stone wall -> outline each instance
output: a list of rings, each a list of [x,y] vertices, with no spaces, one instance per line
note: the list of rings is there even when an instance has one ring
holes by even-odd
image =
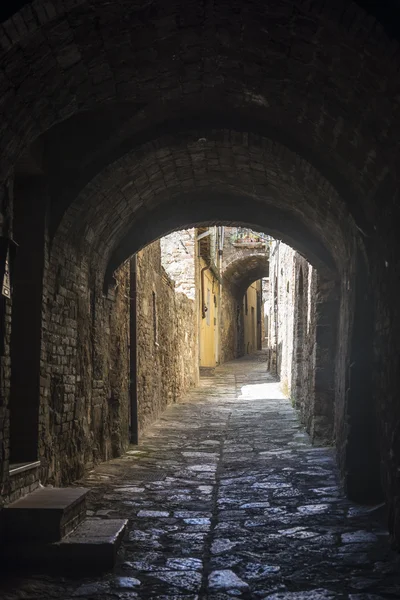
[[[258,350],[259,339],[258,325],[257,327],[259,301],[258,296],[261,290],[260,281],[255,281],[246,291],[242,303],[242,309],[244,317],[243,322],[244,354],[252,354]]]
[[[174,283],[175,289],[177,293],[182,293],[192,300],[196,299],[195,249],[195,229],[187,229],[174,232],[160,239],[161,253],[161,263],[166,272]]]
[[[127,448],[129,437],[130,408],[129,403],[130,388],[129,381],[129,349],[131,344],[129,327],[130,297],[130,268],[129,263],[124,263],[116,273],[115,305],[110,312],[110,342],[108,354],[108,361],[109,385],[110,393],[108,402],[110,414],[109,423],[109,433],[110,455],[119,457]]]
[[[122,453],[129,443],[129,270],[129,263],[125,263],[115,274],[116,282],[115,289],[105,296],[94,272],[79,260],[79,255],[72,246],[68,252],[69,260],[80,267],[70,269],[67,281],[63,277],[64,267],[54,261],[49,270],[48,326],[45,337],[49,393],[42,397],[41,409],[40,450],[42,480],[57,484],[66,483],[81,475],[85,467],[102,460],[107,460]],[[194,302],[184,294],[175,292],[174,287],[161,265],[160,243],[156,242],[139,252],[137,258],[137,379],[139,433],[157,418],[168,403],[177,401],[186,390],[197,381],[197,351]],[[156,340],[153,313],[153,293],[155,301],[157,323]],[[72,288],[66,289],[64,282],[72,283]]]
[[[2,496],[5,492],[5,485],[7,481],[8,468],[9,464],[9,408],[10,386],[11,369],[10,358],[11,317],[12,308],[11,301],[5,298],[0,298],[0,309],[1,327],[3,335],[0,359],[0,476],[1,488],[0,493]]]
[[[4,498],[9,491],[8,483],[9,451],[9,410],[11,367],[10,353],[11,331],[12,300],[0,295],[0,506]],[[11,235],[12,209],[12,189],[7,184],[0,186],[0,236],[7,237]]]
[[[349,261],[349,274],[345,277],[344,289],[339,291],[338,282],[333,279],[326,279],[301,256],[283,243],[277,242],[271,251],[268,308],[268,326],[269,368],[280,377],[283,392],[288,395],[300,412],[301,418],[313,440],[323,443],[331,443],[336,440],[339,460],[344,471],[350,466],[346,458],[349,444],[355,443],[358,435],[354,421],[351,437],[349,429],[350,418],[348,402],[349,380],[346,369],[352,351],[350,344],[355,311],[351,303],[356,301],[348,284],[352,278],[351,273],[355,266]]]
[[[381,232],[386,225],[390,233],[380,240],[375,242],[374,250],[381,260],[373,266],[373,278],[376,283],[374,289],[370,290],[370,298],[373,298],[373,309],[375,316],[373,331],[373,354],[375,367],[373,373],[366,373],[366,385],[370,385],[373,391],[374,402],[368,411],[372,413],[372,418],[379,427],[380,448],[372,447],[380,463],[380,471],[382,475],[382,482],[388,498],[389,520],[396,548],[400,549],[400,408],[398,396],[400,385],[399,357],[400,351],[400,339],[399,335],[400,317],[398,298],[398,284],[400,280],[400,264],[397,253],[394,249],[398,235],[397,226],[399,215],[398,195],[389,189],[396,201],[396,208],[392,211],[389,207],[388,195],[377,219],[377,227]],[[360,350],[357,363],[353,365],[352,375],[357,368],[362,369],[363,355]],[[359,408],[365,413],[367,406]]]
[[[240,244],[237,239],[238,230],[244,228],[230,227],[225,227],[225,233],[221,268],[222,276],[222,308],[221,331],[222,348],[221,362],[242,356],[246,352],[245,339],[246,317],[244,313],[244,294],[252,283],[268,276],[269,268],[269,241],[262,237],[261,243],[241,240]],[[250,238],[254,233],[254,239],[261,235],[246,228]],[[263,332],[263,322],[261,328]]]
[[[299,409],[301,418],[311,435],[315,438],[315,389],[317,278],[316,271],[301,256],[288,246],[278,241],[271,247],[268,311],[269,368],[280,377],[282,391],[291,398],[294,405]]]
[[[4,496],[3,500],[5,503],[12,502],[25,495],[33,491],[39,487],[39,469],[37,465],[36,467],[25,470],[14,474],[15,473],[10,474],[7,484],[7,490]]]
[[[40,480],[45,484],[64,485],[81,476],[85,469],[96,463],[119,455],[127,449],[129,442],[130,401],[129,368],[130,262],[121,266],[115,274],[115,286],[105,295],[97,274],[73,240],[61,244],[45,249],[43,288],[43,304],[39,304],[39,317],[41,321],[41,342],[40,377],[35,395],[31,398],[37,421],[36,430],[32,427],[32,441],[36,440],[36,451],[41,465],[20,476],[9,477],[9,401],[10,377],[5,370],[10,368],[11,301],[5,301],[2,316],[7,327],[3,348],[0,408],[0,443],[2,474],[1,498],[5,503],[34,489]],[[157,417],[168,403],[178,401],[184,392],[198,381],[198,356],[195,302],[176,290],[161,265],[160,242],[155,242],[138,254],[138,282],[137,335],[138,355],[137,376],[139,405],[138,418],[140,432]],[[157,334],[156,344],[153,316],[153,292],[156,300]]]
[[[269,292],[270,296],[269,305],[269,334],[270,346],[269,365],[271,370],[279,375],[283,392],[290,396],[292,387],[291,374],[293,339],[294,307],[294,250],[278,240],[272,247],[270,257],[270,281]]]
[[[41,379],[41,397],[39,421],[39,448],[42,481],[58,485],[68,483],[82,474],[85,468],[96,462],[116,456],[128,446],[128,421],[129,389],[128,385],[129,361],[128,331],[129,319],[129,270],[126,264],[117,272],[115,289],[106,296],[95,271],[81,258],[78,249],[71,244],[63,246],[62,253],[53,247],[45,279],[44,292],[46,310],[43,317],[43,355]]]
[[[355,454],[354,472],[360,471],[361,438],[368,440],[373,432],[374,413],[378,412],[383,481],[391,506],[391,528],[400,544],[400,497],[398,477],[400,446],[398,299],[399,249],[397,226],[399,213],[398,140],[396,133],[400,112],[397,96],[398,54],[392,28],[375,21],[378,11],[369,2],[367,9],[333,2],[237,3],[217,2],[213,11],[200,11],[193,5],[152,3],[151,27],[143,30],[137,3],[114,3],[111,21],[109,3],[65,1],[24,9],[2,26],[0,37],[4,69],[1,78],[1,185],[8,181],[21,157],[27,172],[34,170],[25,153],[33,142],[45,149],[45,168],[51,184],[51,269],[44,307],[41,375],[42,421],[39,430],[57,438],[59,456],[83,449],[69,442],[85,434],[78,421],[82,408],[93,396],[106,403],[107,385],[89,360],[85,370],[80,361],[102,346],[100,337],[107,328],[113,300],[103,296],[105,270],[108,284],[117,266],[148,242],[173,229],[210,220],[255,224],[293,245],[316,266],[341,282],[336,289],[326,289],[327,280],[317,280],[317,296],[321,298],[315,320],[320,342],[337,341],[336,375],[323,393],[335,400],[338,452],[347,478],[349,447]],[[2,308],[1,402],[3,471],[7,472],[8,448],[9,347],[11,304]],[[324,336],[322,321],[338,312],[339,333],[332,326]],[[332,351],[317,351],[315,359],[327,365]],[[77,340],[77,311],[85,325]],[[135,26],[142,31],[130,44]],[[364,254],[354,268],[353,257]]]
[[[186,294],[176,291],[174,285],[162,267],[163,260],[159,242],[155,242],[137,254],[137,287],[138,291],[137,310],[137,356],[138,364],[137,371],[138,415],[139,433],[158,417],[168,404],[177,402],[187,390],[198,382],[198,346],[197,319],[194,300],[190,299]],[[168,246],[167,243],[162,245],[164,252]],[[180,282],[178,289],[183,286]]]
[[[315,270],[299,255],[294,254],[292,278],[290,282],[293,292],[291,299],[292,353],[290,380],[290,396],[294,405],[299,409],[302,419],[313,438],[313,426],[315,391],[316,338],[316,283],[317,275]]]
[[[223,363],[237,358],[242,354],[240,340],[241,307],[227,286],[221,285],[221,308],[220,331],[220,362]]]

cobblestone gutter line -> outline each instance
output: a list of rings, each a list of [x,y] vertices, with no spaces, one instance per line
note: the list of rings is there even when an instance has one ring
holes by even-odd
[[[226,423],[223,437],[221,438],[216,472],[215,475],[215,481],[211,498],[211,520],[210,531],[205,540],[205,545],[203,559],[203,571],[202,582],[200,590],[200,597],[204,596],[207,592],[209,579],[212,571],[211,563],[212,553],[212,546],[215,536],[215,530],[219,521],[218,515],[219,511],[218,503],[220,488],[220,482],[223,469],[223,462],[224,446],[230,420],[231,413],[229,413]]]

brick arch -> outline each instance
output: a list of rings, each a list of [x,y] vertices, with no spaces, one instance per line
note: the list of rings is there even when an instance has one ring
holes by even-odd
[[[357,190],[355,172],[349,179],[343,174],[333,158],[322,150],[315,151],[303,140],[308,138],[308,133],[287,115],[281,124],[277,115],[268,116],[263,108],[248,101],[237,107],[237,97],[208,90],[199,98],[186,97],[184,102],[155,101],[143,107],[134,103],[113,103],[101,109],[82,112],[54,127],[41,138],[48,149],[48,169],[53,198],[51,220],[51,235],[55,233],[66,210],[87,185],[111,165],[133,151],[138,151],[147,144],[166,137],[187,136],[191,131],[198,130],[201,137],[211,130],[235,131],[239,134],[250,135],[256,140],[260,137],[269,140],[279,148],[283,147],[303,160],[331,184],[347,205],[350,212],[362,231],[369,232],[372,226],[368,221],[364,204],[368,188]],[[83,135],[86,143],[81,143]],[[61,146],[57,140],[63,141]]]
[[[224,325],[223,334],[225,338],[233,340],[233,357],[237,358],[245,354],[244,335],[244,297],[248,288],[255,282],[269,275],[269,265],[268,256],[264,251],[260,253],[249,253],[245,256],[241,255],[240,252],[236,252],[224,266],[222,274],[222,303],[226,306],[231,306],[230,310],[235,314],[235,318]]]
[[[4,29],[1,41],[1,48],[9,49],[23,40],[26,35],[31,35],[42,27],[47,25],[72,11],[78,5],[85,3],[81,0],[64,0],[62,4],[50,2],[45,8],[33,0],[18,0],[14,5],[6,8],[0,15],[0,21],[4,23]],[[397,30],[390,27],[389,18],[396,13],[396,6],[389,4],[384,11],[380,3],[368,2],[364,9],[362,2],[354,3],[350,5],[343,3],[336,5],[334,10],[330,9],[328,13],[331,21],[347,30],[351,27],[355,31],[361,28],[361,23],[374,40],[381,41],[384,31],[387,42],[392,33],[396,34]],[[153,4],[152,0],[140,0],[131,3],[131,10],[139,15]],[[303,3],[303,11],[310,16],[321,13],[321,7],[317,7],[311,3]],[[388,48],[388,56],[392,55]]]
[[[192,226],[222,224],[242,225],[267,232],[294,247],[318,268],[319,273],[317,329],[317,368],[318,401],[315,405],[317,418],[328,418],[330,431],[335,427],[345,447],[347,438],[346,425],[348,407],[352,400],[342,401],[351,339],[353,290],[345,287],[359,265],[353,264],[354,248],[364,246],[361,236],[337,190],[309,163],[287,148],[268,139],[245,132],[222,130],[197,130],[156,139],[132,150],[110,165],[89,182],[67,211],[53,240],[51,252],[51,271],[56,281],[58,270],[76,285],[95,287],[97,296],[108,292],[114,271],[135,252],[152,241],[174,230]],[[370,469],[366,468],[351,476],[370,479]],[[338,362],[337,338],[340,333],[343,362]],[[342,472],[347,473],[348,458],[343,458]],[[65,247],[70,249],[68,262],[65,266]],[[350,395],[358,395],[358,387],[354,385]]]
[[[338,7],[332,0],[322,7],[299,0],[277,8],[263,3],[236,5],[234,19],[230,6],[216,1],[212,11],[159,0],[155,2],[115,4],[111,10],[109,2],[57,4],[42,10],[35,4],[15,14],[3,29],[0,41],[3,50],[4,128],[1,139],[2,161],[1,178],[7,179],[18,157],[31,142],[54,126],[82,111],[107,106],[109,102],[134,103],[134,110],[149,106],[149,119],[154,121],[174,104],[176,118],[190,104],[205,109],[213,97],[213,105],[222,113],[229,108],[233,112],[245,108],[249,114],[256,110],[263,114],[265,122],[279,131],[291,132],[294,141],[301,145],[309,160],[317,159],[349,185],[358,180],[354,192],[362,200],[376,189],[376,179],[384,178],[387,164],[396,164],[397,149],[389,131],[398,114],[393,77],[398,65],[394,46],[373,19],[355,5]],[[67,124],[60,138],[64,144]],[[211,87],[216,93],[209,97]]]
[[[174,229],[209,220],[225,221],[230,219],[263,228],[275,236],[284,239],[321,268],[340,270],[340,264],[346,261],[346,237],[355,235],[356,230],[344,203],[333,186],[306,161],[285,147],[270,140],[250,133],[224,130],[197,130],[178,135],[160,138],[133,150],[105,169],[89,183],[66,212],[53,241],[53,247],[72,240],[106,270],[106,282],[110,282],[114,270],[131,255],[146,244]]]
[[[237,301],[241,301],[246,290],[251,284],[263,278],[268,277],[269,273],[269,265],[268,256],[264,254],[249,255],[232,261],[225,267],[223,274],[223,279],[225,283],[232,291]]]
[[[375,251],[378,255],[371,271],[368,260],[362,272],[374,276],[380,289],[373,289],[383,321],[376,320],[377,354],[383,350],[387,365],[377,380],[378,389],[388,390],[394,377],[397,339],[392,342],[383,319],[397,318],[397,307],[391,308],[388,298],[397,294],[387,292],[398,278],[396,267],[397,246],[392,246],[397,213],[392,201],[399,186],[397,176],[399,105],[397,98],[399,60],[396,49],[374,22],[353,5],[345,8],[333,0],[323,4],[295,1],[284,6],[262,2],[234,4],[216,1],[207,13],[202,5],[177,2],[123,3],[68,1],[29,17],[29,8],[1,30],[0,83],[1,95],[0,182],[6,181],[29,144],[38,139],[43,169],[52,181],[52,211],[56,206],[60,190],[57,184],[82,176],[80,188],[75,190],[61,210],[82,234],[70,257],[62,256],[63,247],[77,231],[66,227],[64,219],[53,243],[49,290],[66,280],[71,296],[90,278],[85,269],[101,264],[101,278],[107,266],[112,270],[131,249],[128,236],[137,234],[150,241],[154,233],[144,230],[152,217],[167,218],[174,199],[181,198],[174,208],[182,211],[194,188],[170,190],[166,193],[148,190],[149,197],[164,203],[164,209],[156,212],[149,203],[136,214],[141,230],[131,229],[130,208],[114,210],[116,197],[110,195],[99,208],[103,215],[104,225],[91,214],[77,218],[78,205],[68,208],[78,193],[81,201],[87,191],[98,200],[99,189],[86,185],[95,177],[104,186],[104,169],[133,146],[130,138],[109,151],[102,136],[95,158],[90,148],[81,163],[89,178],[76,167],[64,169],[62,179],[50,156],[65,157],[65,143],[71,123],[67,120],[82,112],[130,104],[138,119],[128,131],[135,139],[146,121],[145,143],[159,138],[158,124],[181,115],[189,105],[193,117],[213,104],[217,115],[229,110],[237,122],[255,111],[268,130],[293,154],[292,169],[303,162],[305,169],[316,168],[323,178],[306,202],[318,199],[319,218],[307,203],[307,224],[297,211],[271,212],[287,185],[283,177],[270,204],[259,188],[255,194],[251,184],[231,187],[226,170],[207,191],[209,198],[234,196],[276,220],[275,232],[297,228],[286,240],[316,259],[325,249],[324,263],[335,258],[343,267],[343,363],[348,368],[346,310],[350,312],[354,265],[354,224],[363,230],[369,260]],[[397,465],[391,465],[385,475],[390,489],[396,487]],[[382,428],[386,440],[392,439],[397,423]],[[385,394],[385,411],[397,410],[390,394]],[[333,229],[323,215],[338,210]],[[79,130],[71,142],[72,153],[80,147]],[[299,187],[295,197],[301,200],[308,189]],[[242,204],[240,223],[257,225],[257,221],[246,223]],[[390,451],[385,445],[385,460],[389,461]],[[384,258],[390,266],[390,280],[387,274]],[[335,192],[330,196],[329,185],[334,184]],[[346,202],[336,202],[335,193]],[[303,246],[306,238],[313,246]],[[59,122],[58,134],[52,129]]]
[[[78,256],[82,256],[97,279],[104,279],[106,294],[113,279],[113,272],[135,252],[152,241],[174,230],[197,225],[224,224],[240,224],[264,231],[287,242],[318,268],[322,282],[333,281],[337,286],[351,262],[353,240],[360,237],[346,206],[334,187],[311,165],[286,147],[261,136],[242,131],[198,129],[156,139],[133,149],[101,172],[85,187],[67,211],[53,240],[53,261],[66,243],[73,244]],[[329,414],[329,427],[333,430],[333,408],[326,409],[325,404],[335,404],[335,359],[327,365],[325,358],[335,354],[339,307],[336,302],[335,311],[329,312],[330,304],[321,299],[318,319],[329,321],[330,337],[319,337],[318,380],[320,401],[316,409]],[[346,417],[342,414],[338,418],[339,424]],[[323,323],[318,331],[326,331]],[[247,272],[247,286],[251,283]]]
[[[113,272],[130,256],[153,240],[175,230],[197,226],[226,225],[242,226],[265,232],[274,237],[280,237],[310,260],[318,268],[328,276],[338,278],[338,273],[335,262],[326,248],[300,220],[295,220],[291,214],[273,206],[263,206],[247,197],[211,189],[199,194],[186,194],[173,204],[168,204],[162,207],[150,217],[141,214],[111,255],[105,270],[100,269],[99,275],[104,274],[104,290],[113,284]],[[97,257],[101,257],[102,253],[96,253]]]
[[[31,35],[38,31],[41,27],[48,26],[51,22],[64,16],[75,9],[77,5],[84,4],[82,0],[78,2],[74,0],[65,0],[61,3],[50,3],[44,7],[33,0],[17,0],[16,4],[7,8],[0,14],[0,20],[4,23],[2,32],[1,45],[3,49],[8,50],[22,41],[26,35]],[[332,22],[348,30],[351,26],[356,32],[363,24],[364,33],[369,33],[372,39],[380,41],[385,30],[385,42],[389,41],[390,32],[397,32],[390,27],[389,18],[396,13],[396,6],[390,5],[384,10],[380,10],[380,3],[369,2],[364,9],[361,3],[352,3],[348,5],[341,3],[333,10],[330,6],[328,14]],[[147,0],[141,0],[131,3],[131,10],[139,15],[154,2]],[[311,3],[303,3],[303,10],[307,15],[320,14],[322,7],[317,7]],[[388,57],[392,54],[388,47]]]

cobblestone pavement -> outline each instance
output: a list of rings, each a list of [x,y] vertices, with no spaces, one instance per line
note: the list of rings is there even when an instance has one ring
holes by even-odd
[[[0,583],[0,598],[8,600],[50,598],[69,599],[118,599],[151,598],[167,600],[249,598],[267,598],[271,600],[372,600],[400,598],[400,558],[389,550],[388,537],[383,525],[367,509],[353,505],[346,500],[338,486],[332,449],[312,447],[288,400],[279,391],[279,386],[266,372],[263,354],[232,362],[217,369],[215,376],[204,380],[185,402],[171,407],[147,433],[139,447],[132,448],[124,457],[101,465],[78,483],[92,488],[90,499],[91,514],[100,518],[129,517],[129,528],[116,568],[105,576],[74,579],[38,576]]]

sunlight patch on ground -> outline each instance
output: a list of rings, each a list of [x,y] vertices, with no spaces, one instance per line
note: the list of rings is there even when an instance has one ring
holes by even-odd
[[[241,395],[238,396],[239,399],[282,399],[287,398],[280,389],[280,382],[267,382],[269,383],[245,385],[241,387]]]

